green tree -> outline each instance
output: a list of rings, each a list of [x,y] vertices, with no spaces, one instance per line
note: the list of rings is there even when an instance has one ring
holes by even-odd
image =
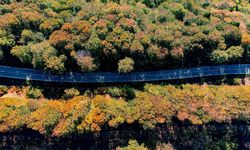
[[[237,46],[241,44],[242,36],[242,34],[240,30],[236,27],[231,25],[226,25],[228,26],[225,26],[223,33],[224,39],[225,37],[225,42],[227,45],[227,47],[233,46]]]
[[[34,32],[30,30],[29,30],[26,29],[22,31],[20,41],[22,44],[37,43],[41,42],[45,39],[43,34],[40,32]]]
[[[242,58],[244,51],[244,49],[240,46],[230,46],[232,47],[228,48],[226,52],[228,53],[229,59],[231,62],[235,62],[235,61],[240,59],[241,58]]]
[[[24,63],[30,63],[32,60],[32,53],[30,49],[30,46],[14,46],[11,50],[11,54],[17,57]]]
[[[16,45],[15,44],[14,36],[10,34],[5,30],[1,30],[0,28],[0,47],[6,46],[10,46],[9,47]]]
[[[85,42],[84,46],[87,50],[94,51],[98,52],[98,51],[101,47],[101,41],[98,36],[95,32],[92,32],[91,36],[90,37],[86,43]]]
[[[219,64],[225,63],[228,62],[229,57],[227,52],[225,51],[220,50],[217,50],[213,51],[211,55],[211,59],[214,63]]]
[[[48,41],[44,41],[40,43],[30,44],[30,49],[32,53],[32,62],[31,60],[32,65],[36,68],[40,68],[41,69],[45,67],[45,63],[49,58],[53,56],[57,56],[57,50],[53,47],[50,45]]]
[[[207,35],[201,32],[199,32],[197,33],[191,37],[190,38],[190,42],[188,43],[188,47],[185,49],[186,63],[194,65],[196,65],[200,66],[200,65],[208,62],[209,60],[209,54],[210,54],[212,50],[211,46],[209,42],[209,39]],[[190,61],[191,60],[193,61]]]

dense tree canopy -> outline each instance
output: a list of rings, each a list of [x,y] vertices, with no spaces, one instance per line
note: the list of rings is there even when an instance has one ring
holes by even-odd
[[[250,118],[250,88],[247,86],[211,86],[205,85],[201,86],[197,85],[183,85],[179,88],[172,86],[165,86],[146,84],[143,91],[136,91],[135,99],[129,100],[121,98],[117,99],[106,95],[97,95],[93,97],[81,96],[74,96],[80,93],[75,89],[68,89],[64,92],[69,96],[67,101],[63,100],[48,100],[42,99],[38,100],[22,98],[10,98],[6,97],[0,98],[0,132],[4,132],[16,130],[26,127],[36,130],[43,134],[57,136],[66,136],[70,134],[93,132],[99,132],[104,126],[117,127],[122,124],[127,123],[127,124],[138,123],[146,129],[154,128],[157,124],[170,123],[175,118],[181,121],[185,121],[197,125],[212,122],[231,122],[234,120],[239,120],[249,122]]]
[[[131,1],[123,0],[111,1],[107,0],[97,1],[63,0],[5,0],[0,2],[0,60],[7,64],[15,65],[20,60],[24,66],[32,66],[39,69],[43,69],[55,72],[61,72],[69,70],[89,72],[98,70],[103,71],[112,71],[129,72],[133,70],[138,70],[165,69],[175,67],[185,67],[226,63],[230,63],[243,62],[248,63],[250,57],[249,53],[250,25],[249,19],[250,5],[248,1],[244,0],[239,1],[229,0],[172,0],[168,1],[164,0],[147,0]],[[127,57],[132,59],[133,63],[127,71],[121,71],[121,60]]]

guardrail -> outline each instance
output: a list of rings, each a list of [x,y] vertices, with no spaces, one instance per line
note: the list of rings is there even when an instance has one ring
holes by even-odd
[[[5,66],[0,66],[0,77],[5,78],[16,79],[36,81],[51,82],[79,83],[108,83],[129,82],[133,82],[156,81],[161,81],[168,80],[183,79],[199,77],[219,76],[224,75],[243,75],[250,74],[250,64],[235,64],[231,65],[207,66],[185,69],[168,70],[164,70],[145,72],[135,72],[123,74],[117,73],[106,72],[88,73],[80,73],[70,72],[59,75],[54,74],[46,71],[32,69],[20,68]]]

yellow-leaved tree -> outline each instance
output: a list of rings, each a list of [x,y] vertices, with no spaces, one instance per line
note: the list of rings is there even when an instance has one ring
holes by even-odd
[[[1,98],[0,101],[0,132],[2,132],[13,131],[23,127],[25,125],[26,125],[27,120],[31,112],[28,105],[29,101],[27,99],[11,98]]]

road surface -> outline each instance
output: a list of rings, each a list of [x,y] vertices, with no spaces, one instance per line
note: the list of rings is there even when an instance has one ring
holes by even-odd
[[[130,82],[135,82],[156,81],[160,81],[180,79],[185,79],[199,77],[221,76],[222,75],[245,75],[250,74],[250,64],[235,64],[231,65],[207,66],[186,69],[164,70],[145,72],[135,72],[124,74],[107,72],[85,73],[80,73],[70,72],[59,75],[44,71],[40,70],[22,68],[18,68],[6,66],[0,66],[0,77],[4,78],[15,79],[28,80],[32,81],[53,82],[77,83],[107,83]]]

